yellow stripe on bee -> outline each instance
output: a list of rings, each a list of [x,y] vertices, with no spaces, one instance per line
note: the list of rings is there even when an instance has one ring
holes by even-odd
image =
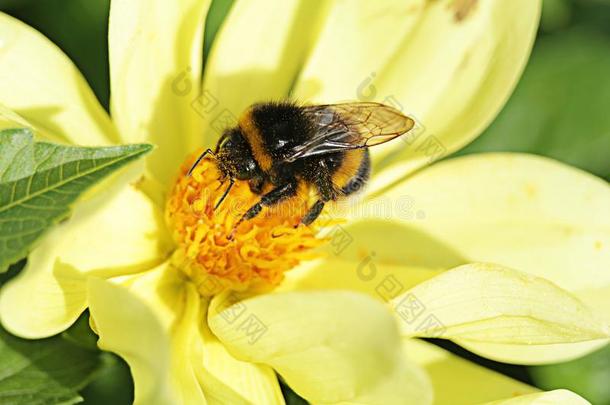
[[[340,189],[345,187],[352,178],[356,175],[364,157],[365,149],[355,149],[353,150],[345,151],[344,157],[339,167],[335,171],[332,176],[332,181],[335,186]]]
[[[272,164],[272,159],[266,151],[263,142],[260,130],[256,125],[252,117],[252,109],[248,109],[243,114],[239,122],[239,126],[250,146],[253,154],[260,168],[264,171],[270,171]]]

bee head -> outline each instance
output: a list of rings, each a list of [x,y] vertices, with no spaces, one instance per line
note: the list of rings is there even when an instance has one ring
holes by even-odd
[[[249,145],[239,128],[232,128],[225,131],[219,140],[216,147],[216,151],[218,158],[220,170],[227,176],[240,180],[248,180],[254,177],[259,170],[258,166],[254,158]]]

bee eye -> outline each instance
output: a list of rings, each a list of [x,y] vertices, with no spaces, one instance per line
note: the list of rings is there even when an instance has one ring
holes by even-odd
[[[240,164],[237,167],[236,177],[241,180],[251,179],[252,175],[256,169],[256,164],[253,159],[249,159],[244,161]]]

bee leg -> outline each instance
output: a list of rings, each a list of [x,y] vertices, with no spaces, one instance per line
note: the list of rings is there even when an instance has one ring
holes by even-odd
[[[296,180],[275,188],[263,195],[259,201],[247,210],[235,225],[229,237],[231,240],[236,228],[243,222],[251,219],[257,216],[262,211],[263,207],[275,205],[285,199],[296,195],[297,189],[297,185]]]
[[[337,199],[337,192],[332,180],[332,175],[325,161],[318,162],[315,180],[315,184],[320,197],[309,209],[307,213],[302,217],[300,222],[306,226],[311,224],[318,218],[322,211],[326,202]]]
[[[215,157],[215,153],[210,149],[209,148],[201,154],[194,163],[189,170],[186,177],[190,177],[195,168],[197,167],[200,162],[204,159],[206,155],[210,154],[213,157]]]
[[[309,209],[307,213],[302,217],[300,223],[301,223],[307,226],[314,222],[318,218],[322,211],[326,202],[330,201],[335,199],[334,191],[329,191],[332,189],[324,188],[319,190],[321,198],[314,203]]]
[[[322,211],[323,208],[325,204],[325,202],[321,200],[317,200],[310,208],[306,214],[302,217],[301,222],[303,224],[307,226],[314,222],[318,217]]]
[[[229,178],[230,185],[229,183],[229,185],[217,203],[215,204],[214,209],[215,210],[218,208],[225,199],[228,194],[233,186],[235,181],[233,178]]]
[[[318,191],[320,196],[320,200],[324,203],[337,198],[337,192],[333,183],[332,178],[332,174],[329,169],[325,161],[321,161],[318,165],[318,168],[315,180],[314,182]]]

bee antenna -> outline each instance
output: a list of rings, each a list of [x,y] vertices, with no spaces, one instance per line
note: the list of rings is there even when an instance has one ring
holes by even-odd
[[[217,158],[216,157],[215,153],[209,148],[203,152],[197,159],[194,163],[189,170],[187,174],[187,178],[191,176],[194,170],[198,165],[205,157],[208,154],[215,158]]]

